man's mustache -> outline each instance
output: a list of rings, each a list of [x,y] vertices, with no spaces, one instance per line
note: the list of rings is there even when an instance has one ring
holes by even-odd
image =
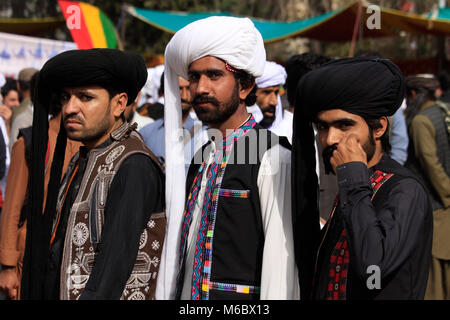
[[[337,144],[332,144],[334,145],[328,146],[322,151],[323,164],[324,163],[325,174],[329,174],[334,172],[330,160],[333,155],[333,153],[337,148]]]
[[[181,103],[190,104],[191,104],[191,101],[185,100],[186,99],[181,99]]]
[[[63,119],[64,123],[68,120],[72,120],[82,123],[80,124],[84,124],[84,119],[83,119],[76,114],[69,114],[65,116],[64,117]]]
[[[270,105],[264,108],[261,108],[261,112],[263,113],[267,112],[274,113],[275,115],[276,107],[277,106]]]
[[[204,103],[210,103],[216,106],[219,106],[220,104],[217,99],[214,98],[214,97],[203,95],[198,95],[197,97],[196,95],[192,101],[193,106],[194,105],[196,105]]]

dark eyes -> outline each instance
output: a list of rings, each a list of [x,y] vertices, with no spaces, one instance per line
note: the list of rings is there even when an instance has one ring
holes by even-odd
[[[218,71],[206,71],[204,74],[211,80],[218,80],[223,74],[222,72]],[[188,80],[191,82],[198,82],[200,78],[200,74],[198,73],[190,73],[188,76]]]
[[[80,96],[80,100],[83,101],[89,101],[93,99],[93,97],[89,95],[85,94],[81,94]]]
[[[63,105],[67,103],[69,101],[70,97],[70,95],[68,94],[63,93],[61,94],[59,99],[61,104]]]
[[[213,79],[211,80],[218,79],[220,76],[221,78],[222,73],[221,72],[209,71],[211,72],[207,72],[206,74],[208,78]]]
[[[340,123],[336,125],[339,129],[343,129],[341,130],[347,129],[353,126],[353,124],[352,123],[348,123],[342,122],[344,123]]]
[[[194,73],[190,73],[189,75],[188,73],[188,79],[190,82],[194,82],[198,81],[199,77],[199,74]]]
[[[317,130],[322,131],[327,129],[328,127],[327,125],[320,123],[316,123]]]
[[[84,93],[79,93],[81,94],[77,94],[78,98],[82,101],[86,102],[91,101],[94,97],[88,94]],[[60,96],[60,102],[62,105],[67,104],[71,97],[71,95],[67,93],[62,93]]]
[[[354,124],[349,122],[339,122],[332,125],[334,127],[341,130],[345,130],[350,128],[353,127]],[[329,126],[327,124],[321,123],[317,123],[316,126],[318,131],[328,130]]]

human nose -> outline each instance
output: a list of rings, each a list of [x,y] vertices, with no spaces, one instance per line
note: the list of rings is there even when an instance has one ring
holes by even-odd
[[[274,92],[272,92],[269,97],[269,101],[270,105],[275,106],[278,104],[278,97],[276,93]]]
[[[190,101],[190,93],[189,88],[184,87],[180,89],[180,93],[181,99],[186,101]]]
[[[210,91],[210,81],[208,77],[202,74],[198,80],[196,88],[196,94],[199,95],[208,94]]]
[[[327,146],[331,146],[339,143],[342,139],[343,135],[342,131],[338,129],[331,126],[328,130],[326,138],[326,144]]]
[[[69,99],[64,103],[62,107],[63,111],[63,114],[75,114],[79,112],[79,102],[75,95],[71,95]]]

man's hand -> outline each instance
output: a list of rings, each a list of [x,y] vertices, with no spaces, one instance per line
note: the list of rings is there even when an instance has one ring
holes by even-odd
[[[3,105],[0,104],[0,116],[4,119],[5,123],[9,123],[10,120],[12,116],[12,112],[7,106]]]
[[[343,138],[341,142],[337,145],[337,149],[334,151],[332,156],[330,160],[331,165],[333,166],[334,172],[336,172],[336,168],[340,165],[351,162],[363,162],[367,167],[367,155],[357,138],[357,136],[353,134],[349,134],[349,135]]]
[[[18,276],[16,270],[16,268],[9,268],[7,269],[3,269],[0,273],[0,290],[4,292],[10,299],[16,299],[17,297],[19,285],[19,281]]]

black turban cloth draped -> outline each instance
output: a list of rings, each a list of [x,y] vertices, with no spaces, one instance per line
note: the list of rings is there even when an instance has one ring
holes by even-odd
[[[49,252],[51,227],[56,208],[56,202],[60,184],[67,137],[61,120],[61,128],[57,138],[44,212],[42,212],[43,206],[44,175],[45,157],[48,140],[48,116],[51,104],[56,102],[55,95],[63,88],[71,88],[94,85],[120,93],[125,92],[128,97],[128,105],[133,103],[147,79],[147,69],[143,59],[139,54],[112,49],[90,49],[88,50],[70,50],[57,55],[46,62],[40,71],[36,83],[34,98],[34,107],[32,137],[32,158],[29,181],[29,203],[27,215],[27,229],[26,246],[24,258],[21,297],[23,299],[42,299],[43,279]]]
[[[320,239],[319,208],[319,195],[318,178],[315,170],[316,164],[314,143],[315,139],[312,124],[319,112],[332,109],[340,109],[360,116],[364,118],[379,118],[383,116],[391,116],[400,107],[405,95],[405,82],[402,74],[398,67],[389,60],[376,57],[359,57],[334,60],[308,73],[299,81],[295,98],[292,159],[292,201],[295,251],[299,274],[301,295],[302,299],[311,299],[312,287],[317,251]]]

